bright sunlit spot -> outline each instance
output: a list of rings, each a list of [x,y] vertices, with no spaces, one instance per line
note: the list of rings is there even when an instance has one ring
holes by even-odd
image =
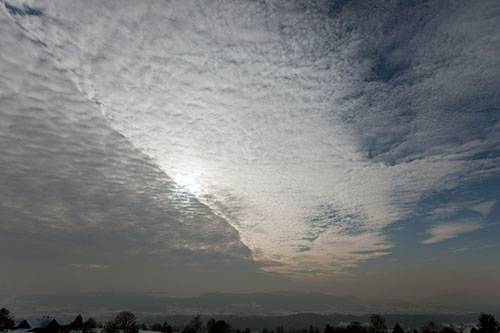
[[[178,173],[173,176],[174,180],[177,184],[178,188],[177,188],[180,193],[187,194],[196,195],[200,193],[201,189],[199,182],[199,172],[185,172],[183,173]]]

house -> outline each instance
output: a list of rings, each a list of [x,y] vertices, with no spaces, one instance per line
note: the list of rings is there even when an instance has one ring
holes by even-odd
[[[24,332],[47,333],[58,333],[61,329],[61,324],[55,318],[51,317],[45,317],[37,319],[19,319],[15,320],[15,325],[14,332],[18,332],[20,333]]]

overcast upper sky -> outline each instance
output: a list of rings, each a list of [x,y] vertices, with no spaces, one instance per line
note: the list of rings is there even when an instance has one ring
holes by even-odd
[[[4,0],[0,14],[0,219],[0,293],[91,291],[165,291],[177,296],[209,291],[260,291],[282,289],[310,290],[347,295],[402,298],[443,293],[499,294],[500,251],[500,2],[496,1],[110,1],[46,1]]]

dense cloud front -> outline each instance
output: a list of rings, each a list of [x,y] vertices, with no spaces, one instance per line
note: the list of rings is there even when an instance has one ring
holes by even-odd
[[[35,233],[49,225],[54,232],[103,230],[118,235],[138,249],[158,253],[171,248],[205,251],[245,258],[250,255],[268,271],[299,275],[338,276],[363,261],[388,254],[395,243],[386,234],[393,224],[414,213],[421,198],[499,173],[499,164],[500,7],[495,0],[469,4],[435,1],[419,4],[367,2],[213,1],[17,1],[4,2],[3,32],[2,75],[2,132],[2,209],[17,222],[1,226],[18,230],[22,224]],[[433,243],[479,229],[483,225],[476,221],[460,229],[435,225],[426,243]],[[34,54],[43,54],[34,64]]]
[[[250,252],[240,241],[234,228],[189,194],[179,191],[175,183],[152,163],[148,157],[139,152],[121,135],[110,129],[96,105],[83,98],[62,69],[58,69],[45,51],[33,48],[34,44],[23,36],[18,29],[1,17],[2,47],[0,80],[2,108],[0,116],[1,182],[0,200],[2,245],[7,249],[2,253],[11,261],[39,262],[52,261],[51,265],[62,262],[77,268],[103,268],[118,257],[141,255],[164,255],[183,252],[186,259],[190,253],[209,253],[220,260],[250,260]]]

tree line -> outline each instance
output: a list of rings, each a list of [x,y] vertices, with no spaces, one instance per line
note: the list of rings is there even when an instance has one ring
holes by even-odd
[[[139,330],[147,330],[165,333],[171,333],[179,331],[182,333],[251,333],[249,327],[243,330],[232,328],[230,324],[223,320],[209,319],[204,326],[199,315],[195,316],[184,328],[174,328],[165,321],[162,323],[155,323],[148,326],[143,323],[138,323],[134,314],[129,311],[122,311],[117,314],[115,318],[103,324],[98,324],[96,320],[91,317],[84,321],[82,316],[78,315],[71,323],[62,326],[61,333],[66,333],[72,330],[84,333],[90,333],[96,328],[101,328],[103,333],[138,333]],[[392,329],[387,328],[385,319],[380,314],[375,314],[370,317],[370,322],[368,326],[363,325],[359,322],[352,322],[346,326],[336,326],[327,324],[322,332],[316,327],[310,326],[309,328],[297,329],[290,329],[286,330],[287,333],[399,333],[464,333],[464,327],[441,326],[432,321],[429,322],[418,330],[416,329],[411,330],[405,329],[397,322]],[[470,333],[500,333],[500,325],[492,314],[481,313],[478,317],[476,326],[471,329]],[[14,318],[6,308],[0,308],[0,331],[6,331],[14,329]],[[261,333],[285,333],[284,326],[277,326],[274,330],[262,329]]]
[[[352,322],[346,326],[339,326],[327,325],[322,331],[324,333],[430,333],[464,333],[464,327],[445,326],[441,326],[431,321],[419,329],[405,329],[397,322],[391,330],[387,327],[385,319],[380,314],[375,314],[370,317],[370,322],[368,326],[363,325],[359,322]],[[137,333],[138,329],[154,331],[165,333],[172,333],[173,329],[166,321],[162,323],[156,323],[149,326],[135,323],[135,316],[129,312],[123,311],[112,321],[107,323],[104,327],[104,333],[117,333],[121,331],[125,333]],[[182,333],[251,333],[249,327],[243,330],[232,328],[230,324],[223,320],[209,319],[204,326],[198,314],[183,328],[174,328]],[[470,333],[500,333],[500,325],[491,314],[481,313],[478,317],[476,326],[471,329]],[[321,333],[317,327],[310,326],[308,329],[290,329],[286,330],[287,333]],[[261,333],[285,333],[285,328],[281,325],[272,330],[262,328]]]

